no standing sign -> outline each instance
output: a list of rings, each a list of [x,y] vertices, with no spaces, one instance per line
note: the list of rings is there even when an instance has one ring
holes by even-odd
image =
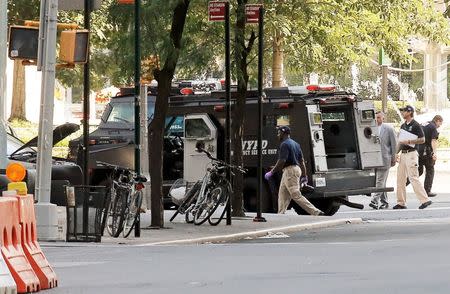
[[[210,1],[208,7],[208,9],[209,21],[214,22],[220,22],[225,21],[226,5],[227,1]]]

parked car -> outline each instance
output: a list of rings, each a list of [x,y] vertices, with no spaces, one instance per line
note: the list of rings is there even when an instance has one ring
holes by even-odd
[[[51,179],[52,179],[51,188],[51,203],[61,206],[65,206],[66,202],[64,185],[78,185],[82,184],[82,171],[80,166],[63,158],[53,157]],[[8,129],[7,136],[7,153],[8,161],[13,162],[21,162],[27,169],[27,176],[26,180],[29,192],[33,193],[35,189],[37,154],[37,136],[25,144]],[[72,123],[67,123],[55,128],[53,132],[53,146],[71,134],[79,130],[79,126]],[[4,175],[0,179],[0,192],[6,189],[8,181]]]

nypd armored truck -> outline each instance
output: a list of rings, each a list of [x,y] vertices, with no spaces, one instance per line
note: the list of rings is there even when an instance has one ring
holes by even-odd
[[[333,86],[310,86],[275,88],[265,89],[265,96],[263,104],[263,127],[262,154],[264,170],[268,170],[277,160],[279,143],[277,133],[277,126],[289,126],[291,130],[291,137],[301,144],[306,165],[310,185],[314,187],[314,191],[304,194],[309,200],[328,215],[336,213],[341,204],[357,208],[363,207],[348,200],[349,195],[368,195],[377,191],[392,191],[392,188],[375,188],[375,168],[383,165],[373,103],[369,101],[363,101],[354,94],[345,92],[336,92]],[[184,121],[183,176],[186,181],[195,181],[201,178],[209,161],[205,154],[196,152],[196,144],[199,140],[204,142],[207,150],[215,157],[224,158],[225,93],[221,91],[202,95],[192,95],[174,96],[170,98],[169,116],[174,120],[182,116]],[[254,211],[256,207],[257,165],[257,136],[258,132],[257,105],[257,93],[249,90],[246,105],[244,123],[243,154],[244,166],[249,170],[245,176],[244,193],[244,205],[247,210]],[[263,202],[263,211],[270,212],[276,211],[276,192],[266,183],[262,194]],[[300,214],[306,213],[294,203],[293,208]],[[232,92],[232,110],[236,94]]]

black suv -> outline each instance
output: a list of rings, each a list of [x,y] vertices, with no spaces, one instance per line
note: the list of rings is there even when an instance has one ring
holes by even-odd
[[[134,95],[129,93],[111,98],[104,111],[98,128],[89,135],[89,161],[90,183],[94,185],[107,183],[110,170],[103,166],[97,165],[97,161],[101,161],[127,168],[134,169]],[[164,164],[163,168],[164,178],[168,183],[183,176],[183,143],[182,138],[184,131],[183,120],[183,116],[166,118],[166,134],[164,140]],[[69,142],[69,152],[68,159],[82,165],[82,150],[83,138],[80,137]],[[156,95],[151,91],[147,98],[148,106],[148,123],[150,123],[154,114]]]

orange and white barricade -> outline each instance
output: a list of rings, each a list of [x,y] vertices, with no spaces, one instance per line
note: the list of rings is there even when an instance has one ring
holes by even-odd
[[[0,253],[0,294],[16,294],[17,292],[17,287],[11,274],[4,260],[2,255]]]
[[[37,240],[36,221],[34,207],[33,195],[27,195],[25,196],[16,196],[19,202],[19,222],[21,225],[21,230],[22,246],[26,256],[34,271],[39,278],[41,289],[47,289],[57,287],[57,279],[56,274],[50,265],[42,251]]]
[[[0,214],[1,218],[0,227],[0,250],[6,264],[17,286],[17,291],[20,293],[36,292],[40,290],[40,283],[38,278],[32,268],[22,248],[21,231],[19,220],[19,200],[14,197],[0,197]]]

